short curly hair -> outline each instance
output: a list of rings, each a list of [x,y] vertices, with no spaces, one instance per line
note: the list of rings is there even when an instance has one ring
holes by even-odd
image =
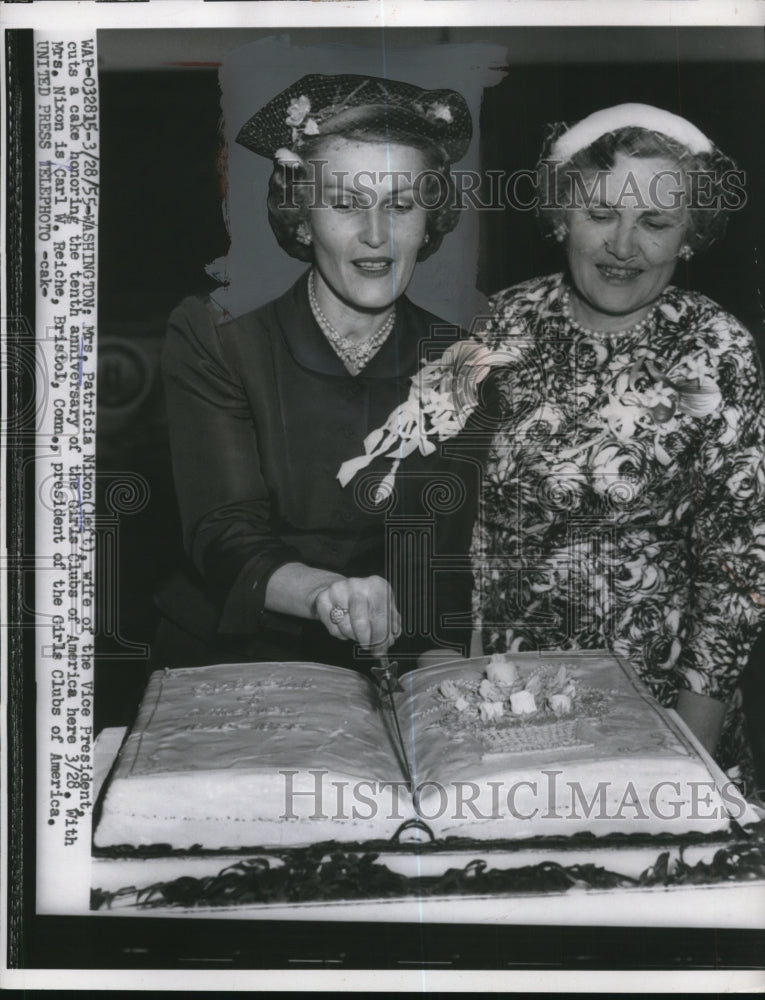
[[[564,162],[553,159],[549,152],[557,139],[568,127],[558,123],[552,127],[537,167],[538,216],[545,235],[552,236],[564,220],[566,209],[570,208],[575,176],[587,176],[613,168],[618,153],[639,158],[661,157],[675,162],[682,174],[687,197],[689,224],[686,241],[695,252],[704,250],[724,235],[729,210],[742,204],[744,174],[731,159],[714,147],[709,152],[692,153],[681,143],[661,133],[635,126],[624,127],[605,134]]]
[[[420,150],[424,154],[425,170],[421,194],[423,205],[434,205],[426,211],[426,233],[428,238],[418,252],[417,260],[422,261],[437,251],[445,235],[453,230],[459,220],[459,209],[449,157],[444,149],[425,140],[419,141],[410,137],[395,139],[388,134],[349,131],[336,135],[319,136],[304,143],[300,151],[301,162],[293,164],[275,163],[269,182],[267,205],[269,222],[279,244],[289,255],[305,262],[313,262],[313,246],[299,240],[297,235],[299,226],[308,219],[310,184],[304,182],[309,179],[305,163],[318,156],[322,142],[338,137],[352,141],[371,143],[397,143]]]

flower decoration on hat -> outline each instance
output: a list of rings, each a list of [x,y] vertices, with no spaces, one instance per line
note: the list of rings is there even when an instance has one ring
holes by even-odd
[[[285,147],[280,147],[274,154],[274,160],[281,165],[294,168],[302,165],[303,161],[300,156],[293,151]]]
[[[235,141],[252,151],[283,163],[295,163],[294,158],[309,137],[353,133],[357,136],[385,137],[390,142],[431,141],[444,149],[451,163],[459,159],[466,153],[472,134],[472,120],[467,103],[458,92],[446,89],[429,90],[401,81],[369,76],[308,74],[276,96],[250,118],[240,129]],[[285,150],[292,153],[292,157],[285,156]]]
[[[288,113],[285,122],[292,126],[300,126],[311,109],[311,105],[310,100],[304,95],[302,95],[291,101],[287,108]]]
[[[289,103],[285,120],[286,125],[291,126],[293,143],[298,145],[302,142],[303,136],[320,134],[319,125],[313,117],[308,117],[311,110],[311,103],[309,98],[303,94]]]
[[[436,100],[427,105],[417,102],[414,106],[429,120],[435,122],[442,121],[449,124],[453,122],[453,116],[449,105],[442,100]]]

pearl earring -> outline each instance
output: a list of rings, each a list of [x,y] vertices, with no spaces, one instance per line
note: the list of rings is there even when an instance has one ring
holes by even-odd
[[[312,237],[307,225],[305,222],[301,222],[298,226],[295,235],[298,242],[304,245],[310,245],[312,241]]]
[[[421,247],[424,247],[428,245],[430,241],[430,235],[426,232],[422,241]]]
[[[693,255],[693,251],[688,244],[684,244],[679,248],[677,256],[684,261],[689,261]]]
[[[564,224],[560,223],[555,227],[554,232],[554,237],[558,243],[563,243],[565,240],[568,232],[567,228]]]

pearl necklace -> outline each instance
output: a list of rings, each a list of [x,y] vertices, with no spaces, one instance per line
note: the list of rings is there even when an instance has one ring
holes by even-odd
[[[601,337],[609,335],[636,335],[641,334],[647,329],[654,319],[654,315],[658,306],[654,305],[644,319],[630,326],[613,330],[596,330],[583,326],[573,316],[571,308],[571,291],[567,286],[563,292],[561,299],[561,312],[571,327],[578,332],[590,337]]]
[[[359,343],[339,333],[329,321],[319,306],[316,296],[314,271],[312,270],[309,277],[308,286],[309,302],[315,319],[334,351],[349,371],[355,375],[364,368],[386,340],[391,332],[395,321],[395,311],[392,311],[379,331],[367,340]]]

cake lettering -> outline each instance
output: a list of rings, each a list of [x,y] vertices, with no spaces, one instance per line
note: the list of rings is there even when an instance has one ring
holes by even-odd
[[[262,731],[300,728],[298,723],[275,722],[267,720],[259,721],[246,720],[241,722],[231,721],[216,724],[210,723],[193,723],[179,728],[179,732],[218,731],[228,731],[242,729]]]
[[[260,680],[243,680],[212,682],[204,682],[194,685],[191,689],[192,697],[197,698],[217,697],[228,694],[248,694],[249,698],[238,697],[237,701],[249,700],[254,701],[263,700],[263,691],[269,689],[302,691],[308,689],[314,689],[318,686],[316,682],[310,679],[295,677],[291,675],[272,677]]]
[[[191,708],[187,714],[198,716],[223,717],[250,717],[266,715],[281,715],[288,714],[284,709],[278,706],[263,706],[262,702],[256,702],[241,707],[215,706]]]

